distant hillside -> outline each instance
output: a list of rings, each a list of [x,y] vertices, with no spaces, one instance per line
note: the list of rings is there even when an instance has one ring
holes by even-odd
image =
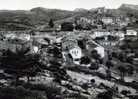
[[[84,12],[89,10],[82,8],[81,8],[77,8],[73,11],[76,12]]]
[[[3,29],[9,30],[22,29],[32,29],[37,27],[35,26],[44,25],[48,23],[50,19],[53,19],[55,23],[61,23],[67,21],[74,22],[75,18],[84,17],[91,19],[92,18],[96,18],[98,15],[95,9],[91,9],[89,10],[81,8],[78,8],[73,11],[62,10],[58,9],[51,9],[39,7],[26,11],[28,10],[0,10],[0,30]],[[133,5],[123,4],[117,9],[107,9],[107,12],[103,14],[106,16],[118,16],[123,15],[131,17],[132,16],[138,18],[138,5]]]
[[[129,17],[134,17],[138,19],[138,5],[133,5],[127,4],[123,4],[117,9],[121,11]]]
[[[30,27],[35,28],[36,25],[47,24],[45,23],[49,22],[49,21],[51,17],[54,21],[59,20],[70,17],[74,14],[74,12],[63,10],[53,9],[49,9],[38,7],[39,8],[34,8],[29,11],[21,10],[1,10],[0,13],[0,29],[3,28],[5,28],[11,30],[15,28],[19,28],[19,29],[23,28],[19,26],[23,26],[24,30],[26,27]],[[12,24],[12,26],[10,25],[8,24]]]
[[[37,22],[36,23],[42,22],[43,25],[43,22],[47,22],[52,18],[54,21],[59,20],[70,17],[75,13],[71,11],[70,11],[55,9],[50,9],[38,7],[39,8],[34,8],[29,11],[32,12],[33,12],[35,17],[35,19]]]
[[[120,9],[127,9],[130,8],[128,9],[138,10],[138,5],[126,4],[122,4],[120,7]]]
[[[0,13],[0,29],[5,29],[14,30],[15,28],[18,29],[26,29],[26,27],[34,28],[32,27],[34,27],[33,24],[34,24],[32,19],[33,15],[34,14],[29,11],[19,10],[1,10]]]

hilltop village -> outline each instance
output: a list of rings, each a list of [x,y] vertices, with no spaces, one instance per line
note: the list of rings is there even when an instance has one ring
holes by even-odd
[[[118,15],[117,16],[113,16],[106,14],[108,10],[104,8],[98,8],[93,12],[96,13],[93,17],[80,17],[74,18],[74,22],[69,21],[60,23],[61,22],[55,22],[51,19],[48,24],[39,26],[35,29],[30,29],[22,30],[18,29],[12,30],[1,30],[0,33],[0,91],[3,95],[0,95],[0,99],[8,99],[10,98],[4,98],[4,94],[9,93],[6,97],[11,97],[11,99],[16,99],[10,93],[17,94],[18,98],[20,95],[20,91],[24,92],[21,99],[132,99],[137,99],[138,95],[138,26],[138,20],[134,17]],[[31,98],[27,92],[34,96]]]

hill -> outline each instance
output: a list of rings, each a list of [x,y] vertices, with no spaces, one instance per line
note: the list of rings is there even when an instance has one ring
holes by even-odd
[[[43,22],[47,22],[51,19],[55,20],[54,21],[66,18],[71,17],[74,13],[75,12],[65,10],[55,9],[50,9],[39,7],[38,8],[34,8],[30,10],[30,12],[34,13],[35,19],[36,20],[37,20],[36,24],[37,23],[41,22],[40,23],[42,22],[43,25]]]
[[[58,9],[50,9],[41,7],[37,7],[30,10],[0,10],[0,30],[15,30],[20,29],[18,30],[25,29],[33,29],[37,27],[37,26],[44,25],[48,23],[50,19],[53,19],[55,23],[61,23],[65,21],[69,21],[74,22],[74,20],[75,18],[84,17],[91,19],[91,18],[95,18],[99,15],[96,13],[96,9],[91,9],[89,10],[81,8],[77,8],[73,11],[62,10]],[[103,14],[109,16],[118,16],[123,15],[125,16],[138,18],[138,5],[133,5],[123,4],[117,9],[107,9],[107,12]]]
[[[36,25],[40,25],[45,24],[52,18],[54,21],[70,17],[74,14],[73,12],[64,10],[54,9],[50,9],[38,7],[39,8],[34,8],[28,11],[24,10],[1,10],[0,13],[0,29],[5,29],[5,28],[10,30],[15,29],[26,29],[26,27],[35,28]],[[22,26],[24,27],[19,27]],[[11,24],[13,25],[10,25]]]
[[[117,9],[120,11],[124,13],[124,15],[128,16],[129,17],[134,17],[138,19],[138,5],[133,5],[127,4],[123,4]]]
[[[126,9],[130,8],[128,9],[138,10],[138,5],[127,4],[123,4],[119,7],[122,8],[128,8]]]

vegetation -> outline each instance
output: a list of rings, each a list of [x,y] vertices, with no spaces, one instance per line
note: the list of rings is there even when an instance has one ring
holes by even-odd
[[[59,95],[62,96],[61,93],[61,88],[57,87],[57,85],[53,83],[48,83],[50,84],[24,84],[23,87],[25,88],[33,91],[34,90],[41,91],[39,92],[44,92],[48,99],[57,99],[58,94]]]
[[[108,91],[98,94],[97,98],[100,99],[114,99],[112,98],[113,96],[113,92],[109,90],[110,91]]]
[[[126,68],[122,66],[119,66],[118,69],[120,72],[120,77],[122,81],[124,81],[124,77],[126,72],[127,72]]]
[[[61,30],[64,31],[73,31],[74,28],[73,23],[69,22],[65,22],[61,24]]]
[[[1,57],[1,67],[4,71],[4,72],[9,74],[13,76],[14,76],[15,80],[16,78],[16,83],[18,83],[20,77],[22,77],[26,76],[28,79],[29,82],[29,78],[33,76],[37,75],[38,72],[42,72],[40,71],[39,56],[38,54],[29,54],[30,49],[28,48],[24,49],[23,47],[20,49],[16,48],[16,52],[14,52],[9,49],[5,51]]]
[[[50,19],[49,23],[49,27],[52,28],[54,27],[54,23],[52,19]]]
[[[11,87],[4,87],[0,89],[0,99],[48,99],[46,94],[42,91],[33,90],[25,89],[24,87],[20,86],[19,86],[15,88]]]
[[[11,49],[5,50],[1,50],[0,57],[0,99],[62,99],[66,99],[70,98],[75,99],[88,99],[88,97],[85,97],[86,95],[91,96],[91,94],[95,94],[97,99],[112,99],[115,92],[119,95],[114,97],[118,97],[122,95],[127,96],[131,93],[130,90],[125,90],[126,86],[132,87],[134,90],[137,89],[137,83],[134,78],[134,82],[125,82],[124,78],[127,73],[131,77],[135,70],[135,66],[133,63],[133,58],[137,58],[137,40],[133,41],[129,40],[125,40],[120,43],[124,43],[120,46],[114,46],[119,50],[109,49],[109,53],[105,47],[106,54],[105,59],[102,59],[100,55],[97,51],[93,49],[96,45],[91,45],[92,49],[87,49],[86,48],[86,41],[90,39],[84,36],[84,38],[80,40],[81,36],[80,32],[77,45],[75,41],[75,46],[79,46],[82,50],[83,57],[75,60],[80,62],[79,65],[72,62],[74,60],[68,50],[67,53],[71,60],[70,64],[64,62],[62,55],[62,40],[59,45],[59,43],[52,43],[52,39],[46,38],[42,39],[48,44],[42,44],[40,47],[41,49],[39,54],[31,53],[30,47],[16,46],[15,50]],[[98,11],[90,10],[91,11],[86,10],[78,12],[72,11],[68,11],[53,9],[47,9],[39,7],[33,9],[29,11],[17,11],[17,13],[9,11],[5,12],[4,11],[0,12],[0,29],[13,30],[24,30],[29,29],[36,26],[42,28],[48,28],[44,26],[48,23],[50,29],[54,28],[55,24],[58,25],[61,23],[61,31],[68,31],[73,31],[74,29],[82,31],[80,30],[103,29],[108,30],[108,26],[103,23],[100,19],[103,15],[98,13]],[[124,18],[127,17],[134,19],[138,17],[133,12],[127,12],[131,9],[128,9],[122,13],[123,9],[122,8],[118,9],[108,9],[104,16],[109,17],[114,17],[117,13]],[[64,32],[61,32],[61,36],[59,31],[50,33],[50,37],[54,35],[54,37],[64,37]],[[108,41],[113,40],[118,41],[118,38],[114,36],[108,36]],[[118,86],[114,88],[123,87],[125,88],[120,88],[121,92],[119,94],[118,89],[114,90],[112,83],[114,83]],[[120,30],[126,33],[127,27],[120,28],[122,29],[112,29],[118,32]],[[138,22],[136,20],[127,26],[137,26]],[[78,22],[80,17],[84,17],[84,20],[90,22]],[[104,40],[104,37],[98,37],[94,40]],[[118,75],[118,70],[120,73],[120,80],[117,79]],[[96,91],[101,89],[105,92],[100,93]],[[1,36],[2,43],[4,41],[3,35]],[[74,42],[68,45],[72,47]],[[14,42],[8,42],[11,40],[6,40],[6,42],[12,43]],[[90,90],[94,88],[95,93]],[[26,84],[25,79],[26,77],[28,81]],[[90,21],[94,20],[93,25]],[[75,18],[79,19],[73,22]],[[30,81],[33,76],[35,78]],[[74,36],[72,40],[76,39]],[[90,55],[87,54],[91,51]],[[82,66],[86,64],[88,66]],[[90,18],[93,19],[86,20]],[[73,33],[77,34],[78,32]],[[35,46],[38,44],[34,44]]]
[[[86,65],[90,64],[91,61],[89,57],[85,56],[81,58],[81,60],[80,64],[86,64]]]

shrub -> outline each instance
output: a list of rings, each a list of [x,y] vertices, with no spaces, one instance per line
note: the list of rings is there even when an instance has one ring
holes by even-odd
[[[31,90],[25,89],[24,87],[20,86],[15,88],[11,87],[5,87],[0,89],[0,99],[47,99],[46,94],[45,93],[41,91]]]
[[[77,93],[71,93],[70,95],[64,98],[65,99],[88,99],[88,97],[82,95]]]
[[[44,84],[46,85],[42,84],[25,84],[24,87],[29,89],[32,90],[36,90],[45,92],[47,95],[48,99],[56,99],[56,95],[61,95],[61,89],[60,88],[56,86],[56,84],[51,83],[49,84]]]

